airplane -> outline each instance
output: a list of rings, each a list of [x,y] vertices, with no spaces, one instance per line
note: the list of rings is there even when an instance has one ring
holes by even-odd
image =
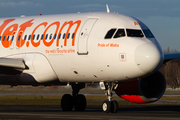
[[[180,58],[180,53],[168,54],[163,54],[162,50],[158,42],[148,27],[142,22],[136,18],[125,15],[110,12],[109,8],[107,6],[107,12],[83,13],[52,15],[28,16],[24,16],[12,18],[1,18],[0,21],[0,73],[0,85],[7,85],[15,86],[20,85],[28,85],[37,86],[42,85],[46,86],[57,85],[71,85],[72,89],[72,94],[64,94],[61,100],[61,107],[63,111],[70,111],[74,108],[78,111],[84,111],[86,108],[86,97],[78,92],[84,88],[86,83],[99,83],[102,90],[105,90],[107,98],[102,105],[102,110],[107,113],[111,112],[115,114],[118,110],[118,104],[116,100],[112,100],[112,90],[120,97],[128,101],[136,103],[149,103],[154,102],[161,98],[165,91],[166,87],[166,81],[164,76],[158,69],[162,64],[172,59]]]

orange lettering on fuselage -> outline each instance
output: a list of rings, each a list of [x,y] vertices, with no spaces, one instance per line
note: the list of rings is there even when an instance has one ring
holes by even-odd
[[[18,25],[19,24],[14,24],[10,26],[4,31],[4,32],[2,36],[2,41],[1,39],[3,47],[8,48],[10,45],[11,47],[12,41],[13,40],[9,40],[8,41],[7,36],[13,36],[15,34],[14,31],[17,31]]]
[[[79,20],[73,23],[73,21],[69,21],[69,22],[66,21],[62,26],[59,32],[59,35],[61,33],[64,27],[68,24],[69,24],[69,27],[68,27],[64,41],[64,46],[68,45],[67,44],[67,36],[71,28],[74,24],[77,24],[76,28],[74,32],[74,37],[72,41],[72,46],[74,46],[75,41],[75,37],[78,29],[81,23],[81,21]],[[57,46],[59,46],[59,39],[57,39]]]
[[[50,42],[46,42],[45,37],[47,31],[51,26],[56,25],[57,26],[56,29],[55,34],[53,35],[57,34],[60,24],[60,22],[55,22],[51,24],[50,24],[46,29],[44,32],[43,42],[45,46],[49,47],[50,46],[51,46],[54,41],[54,36],[53,36],[51,41]]]
[[[44,25],[45,28],[48,23],[46,22],[42,22],[44,23],[39,24],[33,31],[31,35],[31,43],[34,47],[38,47],[40,44],[40,39],[38,42],[34,42],[33,38],[34,34],[37,29],[38,28],[43,25]],[[43,37],[45,38],[45,34]]]
[[[17,35],[16,40],[16,46],[18,47],[22,47],[24,45],[25,41],[26,40],[22,39],[24,33],[27,27],[31,27],[33,25],[32,21],[35,19],[31,19],[33,20],[30,20],[24,23],[19,26],[20,28],[20,29]],[[19,39],[19,37],[20,37],[20,38]]]
[[[65,21],[61,27],[60,26],[60,22],[58,21],[51,23],[46,29],[46,27],[48,24],[48,22],[45,22],[41,23],[34,28],[34,30],[32,30],[31,38],[31,42],[32,46],[37,47],[41,44],[41,41],[35,42],[33,39],[33,37],[36,31],[40,26],[44,26],[43,39],[43,44],[47,47],[51,46],[54,42],[54,36],[60,34],[66,25],[69,25],[67,29],[64,41],[64,46],[67,46],[67,39],[68,33],[69,33],[71,28],[76,24],[76,27],[74,31],[74,37],[72,39],[72,46],[76,45],[75,44],[75,40],[76,34],[78,30],[81,23],[81,20],[78,20],[74,22],[72,21]],[[32,22],[34,19],[28,21],[23,23],[19,26],[17,23],[15,23],[11,25],[5,29],[6,26],[11,22],[15,20],[16,19],[8,19],[4,21],[4,22],[0,27],[0,32],[1,40],[3,47],[8,48],[12,44],[12,40],[7,40],[7,36],[12,36],[16,34],[18,27],[18,25],[20,28],[16,36],[16,46],[19,47],[23,47],[25,43],[26,42],[26,47],[29,47],[29,41],[27,41],[27,42],[22,38],[27,28],[27,27],[31,27],[34,23]],[[55,32],[53,37],[52,38],[49,42],[46,41],[45,36],[49,28],[50,28],[55,25],[56,27]],[[60,38],[56,37],[57,40],[56,43],[57,48],[59,45],[59,39]],[[60,31],[59,29],[60,27]],[[2,33],[3,31],[3,35]]]
[[[8,24],[16,19],[7,19],[9,20],[5,20],[4,22],[0,27],[0,36],[2,32],[7,25]]]
[[[16,27],[12,25],[10,26],[5,30],[3,35],[1,36],[1,40],[3,47],[7,48],[8,47],[9,47],[11,43],[8,42],[6,38],[6,36],[5,37],[4,41],[3,42],[4,35],[5,35],[9,35],[11,32],[12,31],[10,31],[12,27]],[[11,22],[15,20],[16,19],[7,19],[9,20],[5,20],[4,22],[0,27],[0,36],[2,32],[7,25]],[[16,30],[17,30],[17,29],[16,28]],[[9,33],[9,32],[10,32],[10,33]]]

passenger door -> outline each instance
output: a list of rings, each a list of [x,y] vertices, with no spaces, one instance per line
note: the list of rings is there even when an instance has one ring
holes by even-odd
[[[98,19],[96,18],[89,18],[85,23],[82,28],[80,32],[80,33],[78,41],[78,52],[77,50],[78,55],[87,55],[88,53],[88,39],[92,29],[94,25]]]

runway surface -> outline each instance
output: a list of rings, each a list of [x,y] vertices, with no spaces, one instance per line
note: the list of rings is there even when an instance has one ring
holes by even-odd
[[[103,113],[101,110],[101,106],[87,106],[87,107],[86,111],[82,112],[73,111],[69,112],[66,112],[62,111],[59,105],[0,105],[0,120],[47,120],[51,119],[52,120],[60,120],[58,119],[67,120],[110,120],[133,119],[142,119],[144,120],[161,119],[165,120],[168,119],[180,120],[180,106],[176,105],[123,105],[119,105],[119,109],[118,113]]]

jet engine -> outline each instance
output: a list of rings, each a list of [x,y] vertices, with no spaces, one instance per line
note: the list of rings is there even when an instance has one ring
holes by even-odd
[[[118,85],[117,89],[115,91],[118,96],[130,102],[137,103],[148,103],[156,101],[162,97],[165,91],[166,87],[166,81],[164,75],[159,71],[154,72],[156,73],[151,74],[151,75],[141,79],[139,79],[128,81],[119,82]]]

